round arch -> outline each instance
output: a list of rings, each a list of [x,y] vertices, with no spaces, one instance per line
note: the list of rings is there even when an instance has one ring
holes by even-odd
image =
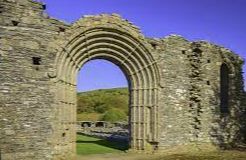
[[[56,85],[57,93],[56,97],[57,103],[56,109],[58,115],[57,124],[61,124],[60,134],[59,132],[55,133],[59,135],[65,130],[69,130],[67,141],[70,143],[71,148],[74,148],[75,136],[76,133],[74,123],[76,120],[76,84],[77,74],[81,67],[87,62],[94,59],[104,59],[110,61],[120,67],[124,73],[129,83],[130,99],[130,148],[134,150],[141,150],[154,149],[158,143],[158,97],[159,73],[156,62],[152,56],[148,45],[137,31],[130,26],[126,28],[117,26],[113,22],[110,26],[107,22],[99,20],[101,22],[94,26],[84,26],[82,22],[76,22],[71,30],[67,31],[68,38],[59,49],[60,50],[57,54],[55,62],[56,76],[55,87]],[[122,23],[126,23],[124,20]]]

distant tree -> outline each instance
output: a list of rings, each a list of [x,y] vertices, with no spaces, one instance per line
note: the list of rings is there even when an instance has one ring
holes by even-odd
[[[117,109],[113,108],[115,109],[111,109],[107,111],[104,115],[102,119],[104,121],[112,122],[113,123],[119,121],[125,121],[127,120],[127,116],[124,111],[120,110],[121,109]]]
[[[78,99],[77,106],[77,112],[80,113],[85,112],[90,112],[88,113],[93,112],[94,112],[94,109],[90,106],[93,106],[93,104],[91,100],[87,97],[82,97]]]
[[[86,92],[80,93],[78,93],[77,104],[77,112],[78,114],[83,113],[94,113],[103,114],[110,110],[111,109],[116,108],[122,111],[127,115],[129,106],[128,102],[129,96],[127,88],[118,88],[114,89],[104,89]]]
[[[94,107],[94,111],[98,113],[105,113],[109,108],[107,104],[101,102],[97,102],[99,103],[96,103]]]

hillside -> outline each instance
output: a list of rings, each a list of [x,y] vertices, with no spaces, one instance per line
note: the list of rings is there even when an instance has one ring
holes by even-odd
[[[102,120],[114,122],[115,121],[123,121],[127,120],[128,110],[129,93],[127,88],[115,88],[111,89],[103,89],[85,92],[81,92],[77,94],[77,105],[78,103],[77,112],[77,117],[78,121],[84,121],[89,120],[93,121],[98,120]]]

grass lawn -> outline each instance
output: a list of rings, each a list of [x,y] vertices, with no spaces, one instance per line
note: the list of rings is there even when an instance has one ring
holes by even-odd
[[[98,121],[102,119],[100,118],[104,115],[103,114],[92,112],[94,113],[84,113],[86,112],[77,114],[77,121]]]
[[[78,134],[77,137],[77,154],[80,155],[100,154],[109,153],[118,153],[123,152],[128,149],[128,145],[124,143],[120,142],[112,142],[105,140],[92,137],[81,135]]]
[[[177,149],[157,154],[146,154],[128,153],[124,153],[128,148],[127,144],[122,143],[118,142],[111,142],[104,140],[92,137],[81,135],[77,135],[77,152],[79,160],[87,160],[91,159],[96,160],[116,160],[114,159],[121,160],[246,160],[246,150],[223,150],[219,151],[199,150],[195,150],[187,148],[177,148]],[[111,154],[105,154],[107,153],[113,153]]]

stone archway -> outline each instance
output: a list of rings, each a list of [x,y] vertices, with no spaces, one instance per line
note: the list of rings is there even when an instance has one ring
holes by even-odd
[[[130,92],[130,135],[131,137],[130,148],[134,150],[148,150],[156,148],[158,144],[158,89],[159,77],[157,65],[150,52],[148,45],[137,31],[125,21],[119,20],[119,18],[114,16],[107,17],[100,17],[95,24],[95,19],[91,19],[93,25],[89,25],[90,18],[80,20],[69,30],[64,35],[68,34],[67,38],[60,48],[56,58],[56,75],[55,88],[57,89],[56,100],[56,127],[54,135],[56,142],[56,146],[57,152],[66,153],[70,147],[71,154],[75,152],[75,143],[76,133],[75,129],[76,115],[76,77],[79,70],[86,62],[95,59],[104,59],[112,62],[121,68],[128,80]],[[121,26],[109,22],[112,18],[123,23]]]

